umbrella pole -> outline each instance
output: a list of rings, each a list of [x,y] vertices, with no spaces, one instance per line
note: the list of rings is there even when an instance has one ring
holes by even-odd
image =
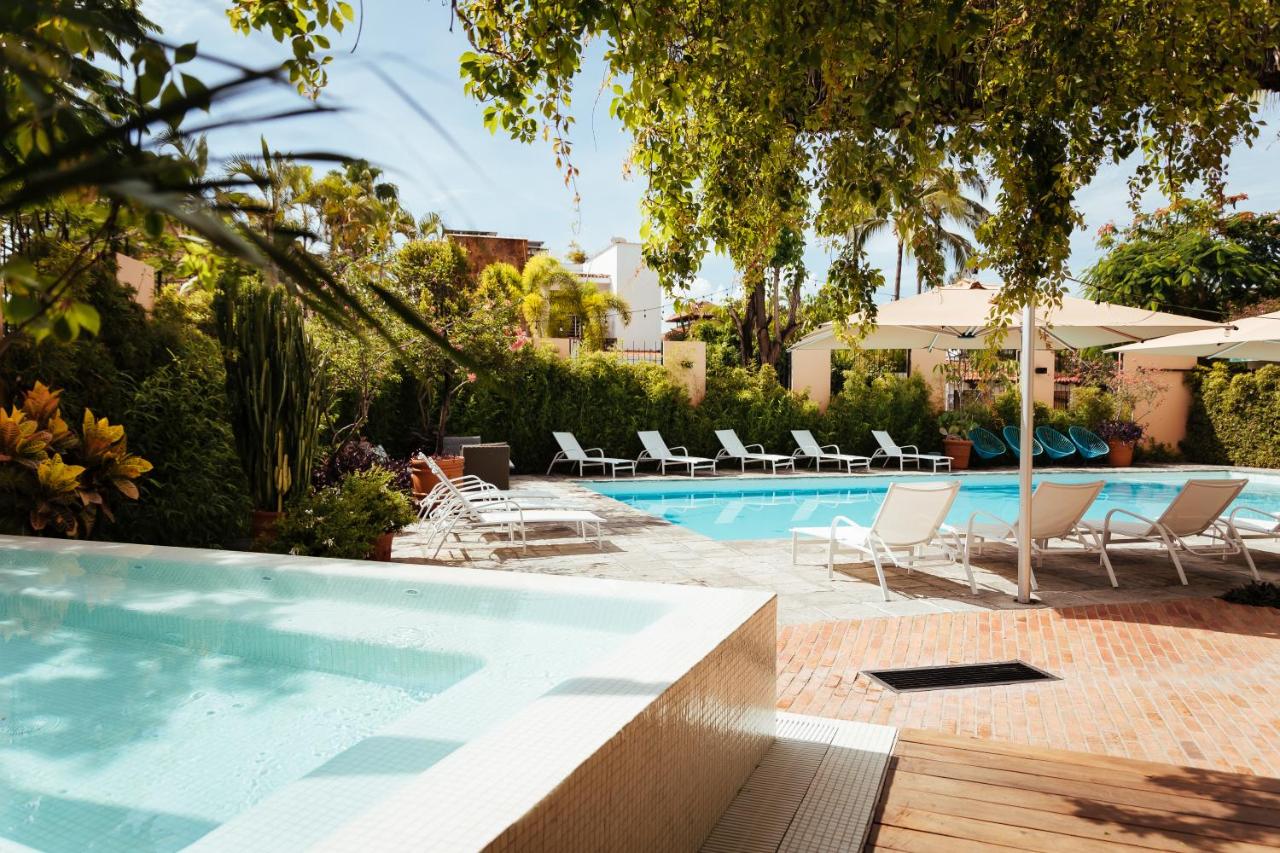
[[[1035,354],[1035,308],[1033,300],[1029,300],[1024,309],[1021,331],[1021,372],[1020,384],[1021,418],[1019,464],[1019,495],[1017,601],[1025,604],[1031,602],[1032,543],[1027,535],[1032,528],[1031,507],[1034,434],[1034,412],[1033,385]]]

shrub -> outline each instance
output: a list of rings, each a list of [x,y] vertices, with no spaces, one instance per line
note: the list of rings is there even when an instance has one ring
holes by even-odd
[[[936,413],[927,383],[921,376],[914,374],[904,378],[891,374],[868,375],[853,370],[847,371],[841,391],[832,400],[817,429],[820,442],[840,444],[842,452],[870,455],[877,445],[871,434],[872,429],[887,430],[899,445],[916,444],[925,452],[940,445]]]
[[[154,464],[154,471],[142,487],[142,504],[126,506],[111,534],[112,539],[160,545],[211,547],[225,545],[245,535],[251,506],[247,483],[236,452],[227,409],[224,371],[216,342],[200,335],[189,342],[187,351],[144,381],[134,398],[127,414],[134,446]]]
[[[385,533],[397,531],[412,523],[415,517],[409,499],[393,486],[391,472],[376,467],[346,476],[336,485],[315,490],[290,504],[285,515],[276,525],[276,538],[271,546],[273,551],[297,555],[355,559],[361,559],[369,555],[377,538]]]
[[[1134,444],[1142,438],[1144,430],[1142,426],[1136,422],[1125,420],[1102,421],[1095,429],[1096,434],[1105,441],[1113,441]]]
[[[1221,595],[1222,599],[1231,603],[1252,606],[1264,606],[1280,608],[1280,585],[1269,582],[1258,582],[1254,581],[1234,588]]]
[[[317,489],[338,484],[347,475],[368,470],[376,466],[392,473],[392,487],[409,495],[412,491],[410,459],[392,459],[383,447],[375,445],[364,439],[349,439],[329,452],[312,473],[312,486]]]
[[[60,413],[60,391],[53,391],[38,381],[24,396],[22,406],[13,406],[7,412],[0,408],[0,532],[59,535],[73,538],[91,535],[100,515],[112,521],[120,497],[134,501],[140,496],[136,480],[152,468],[150,462],[128,451],[124,427],[97,418],[86,407],[79,436],[67,425]]]
[[[714,429],[736,429],[744,443],[761,443],[772,452],[795,445],[789,430],[814,428],[819,424],[818,406],[806,398],[781,386],[772,367],[766,365],[755,370],[743,368],[718,368],[711,370],[707,378],[706,396],[696,411],[705,426],[694,437],[668,436],[668,440],[693,442],[690,451],[713,456],[721,449],[714,436]]]
[[[1216,364],[1213,368],[1194,371],[1188,375],[1194,393],[1186,438],[1182,444],[1183,452],[1189,461],[1213,464],[1228,464],[1256,467],[1280,468],[1280,366],[1268,365],[1254,371],[1236,372],[1226,364]]]
[[[1074,389],[1071,394],[1069,412],[1072,423],[1092,430],[1102,422],[1114,419],[1116,414],[1116,405],[1113,396],[1099,387],[1081,386]]]

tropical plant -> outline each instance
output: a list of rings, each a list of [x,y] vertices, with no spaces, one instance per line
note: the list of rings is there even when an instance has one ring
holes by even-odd
[[[1142,308],[1201,313],[1213,319],[1229,317],[1255,303],[1280,296],[1280,212],[1258,214],[1233,209],[1247,196],[1233,195],[1196,200],[1181,198],[1151,214],[1139,214],[1122,230],[1109,223],[1099,230],[1098,245],[1106,252],[1085,275],[1087,293],[1090,297]]]
[[[403,529],[416,519],[407,495],[393,486],[391,473],[376,466],[366,470],[348,474],[337,484],[305,493],[290,504],[288,513],[275,525],[276,537],[271,546],[274,551],[298,555],[353,559],[362,559],[370,555],[375,542],[380,536]]]
[[[982,170],[1001,191],[995,211],[978,230],[984,261],[1004,283],[995,310],[1004,317],[1032,301],[1051,302],[1063,294],[1072,234],[1082,221],[1078,196],[1103,166],[1135,156],[1134,195],[1157,182],[1167,193],[1197,181],[1220,188],[1232,146],[1256,139],[1261,125],[1254,92],[1280,84],[1274,50],[1279,11],[1265,0],[1164,3],[1106,0],[1078,6],[947,2],[798,4],[789,0],[727,0],[716,5],[620,0],[460,0],[454,6],[474,49],[459,60],[468,91],[485,104],[483,122],[524,142],[546,137],[569,183],[578,176],[571,135],[575,89],[587,45],[601,45],[614,98],[609,108],[635,140],[628,166],[647,180],[642,201],[646,259],[671,287],[690,283],[711,248],[726,252],[740,271],[762,264],[772,252],[780,225],[830,238],[852,301],[874,314],[862,253],[850,248],[849,233],[884,198],[906,203],[921,172],[939,163]]]
[[[901,299],[902,262],[907,254],[916,260],[916,292],[921,293],[926,282],[933,286],[941,286],[948,259],[957,270],[965,268],[975,251],[974,245],[964,232],[974,233],[990,213],[980,202],[986,197],[986,183],[977,169],[934,166],[926,169],[909,187],[907,198],[897,200],[885,199],[850,231],[851,243],[861,252],[872,237],[887,230],[893,235],[896,245],[893,299]],[[955,225],[963,230],[951,230]],[[965,193],[976,195],[976,200]]]
[[[137,480],[152,468],[150,462],[128,451],[124,428],[85,410],[79,436],[61,418],[60,391],[53,391],[38,381],[24,396],[20,407],[0,408],[0,529],[10,533],[49,533],[73,538],[91,535],[100,515],[114,521],[113,506],[121,495],[130,501],[139,499]]]
[[[215,304],[219,334],[223,349],[230,416],[238,453],[256,510],[281,511],[295,489],[307,488],[318,444],[318,435],[323,408],[322,367],[306,332],[300,306],[285,289],[228,279]]]
[[[516,276],[514,267],[504,264],[489,265],[496,268],[489,278],[491,285],[504,287],[509,297],[517,305],[525,331],[535,335],[546,335],[548,331],[551,292],[556,289],[576,287],[580,281],[579,277],[563,267],[559,261],[550,255],[539,254],[527,260],[524,267]]]
[[[584,352],[594,352],[603,350],[609,329],[609,319],[616,314],[624,324],[629,323],[630,306],[625,299],[610,291],[601,290],[592,282],[575,279],[571,282],[566,282],[556,287],[550,293],[551,310],[549,324],[552,332],[558,336],[572,336],[573,331],[578,330]]]
[[[980,426],[980,420],[973,411],[964,408],[943,412],[938,415],[939,432],[944,438],[959,439],[967,439],[968,432]]]

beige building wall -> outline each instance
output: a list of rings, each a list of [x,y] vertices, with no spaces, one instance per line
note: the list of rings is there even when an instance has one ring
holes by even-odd
[[[791,369],[790,386],[791,390],[803,394],[816,403],[821,411],[825,411],[830,403],[831,395],[831,370],[832,359],[830,350],[796,350],[791,353]]]
[[[940,407],[944,405],[945,399],[945,378],[937,368],[947,361],[947,350],[914,349],[909,351],[909,368],[912,373],[919,374],[929,387],[934,404]]]
[[[156,292],[156,273],[153,267],[144,262],[117,252],[115,256],[117,267],[117,279],[120,283],[130,285],[135,291],[134,300],[149,313],[154,308]]]
[[[1122,369],[1129,370],[1141,368],[1147,368],[1159,371],[1154,378],[1164,389],[1160,397],[1149,413],[1140,418],[1146,432],[1146,438],[1168,445],[1176,450],[1186,435],[1187,422],[1192,402],[1192,393],[1184,381],[1184,374],[1196,366],[1197,359],[1193,357],[1177,356],[1155,356],[1130,353],[1122,356]]]
[[[1056,373],[1055,368],[1055,353],[1050,350],[1037,350],[1035,354],[1032,388],[1033,401],[1041,403],[1050,408],[1054,407],[1054,390]]]
[[[571,358],[571,338],[549,337],[537,338],[537,345],[548,348],[554,351],[560,358],[567,359]]]
[[[702,341],[673,341],[663,340],[662,345],[662,362],[664,367],[675,380],[684,385],[693,404],[697,405],[705,398],[706,388],[706,344]]]

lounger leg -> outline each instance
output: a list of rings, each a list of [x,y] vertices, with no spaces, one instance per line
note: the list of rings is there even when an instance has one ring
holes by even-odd
[[[978,590],[974,576],[970,564],[970,558],[971,540],[966,538],[963,557],[963,566],[967,576],[972,594],[977,596]]]
[[[1109,556],[1107,548],[1109,540],[1109,536],[1104,532],[1100,537],[1099,547],[1100,563],[1105,567],[1111,584],[1114,588],[1118,588],[1118,582],[1111,562]]]
[[[834,559],[836,548],[836,541],[834,537],[829,539],[828,548],[828,569],[829,581],[834,581]]]
[[[1188,580],[1180,560],[1177,554],[1177,549],[1175,543],[1169,539],[1162,529],[1161,536],[1170,556],[1182,585],[1188,585]]]
[[[889,592],[882,564],[878,554],[873,545],[871,552],[873,562],[879,582],[881,588],[883,600],[886,602],[890,601]]]

